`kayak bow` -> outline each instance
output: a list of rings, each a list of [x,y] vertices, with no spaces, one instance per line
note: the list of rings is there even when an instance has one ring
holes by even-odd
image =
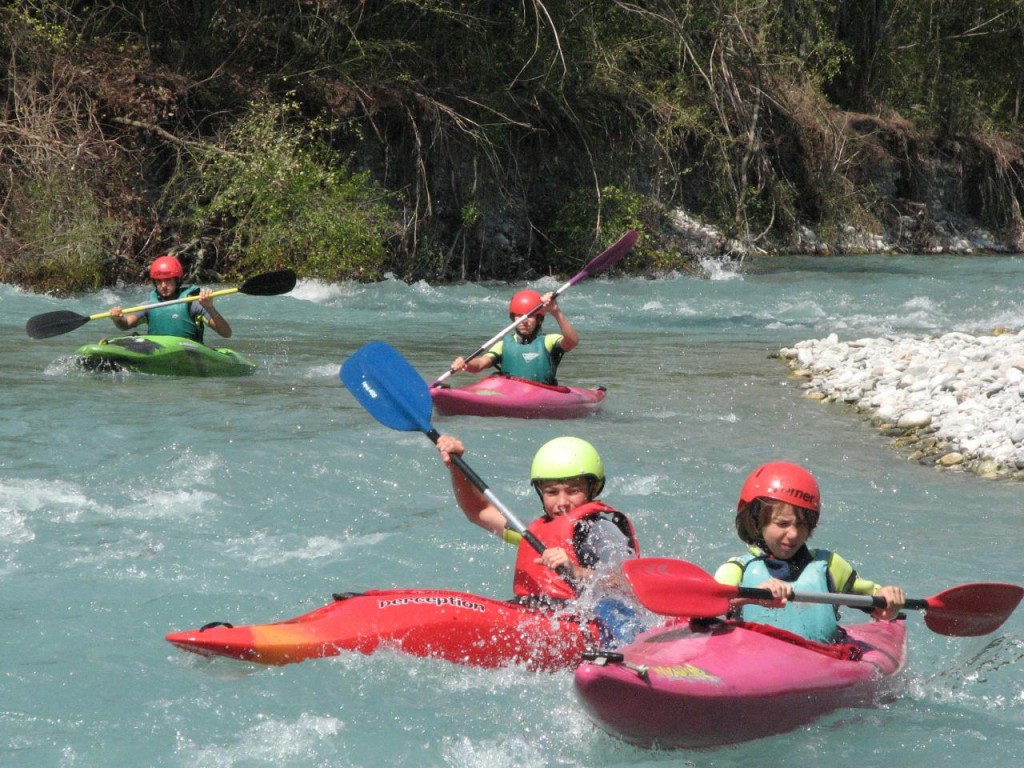
[[[868,707],[898,692],[906,659],[906,629],[903,620],[859,623],[847,627],[847,640],[859,655],[858,659],[836,657],[820,644],[794,642],[754,629],[724,621],[679,623],[651,630],[612,654],[594,654],[594,661],[579,666],[574,675],[576,691],[589,715],[600,728],[621,739],[644,747],[677,748],[704,748],[751,740],[795,729],[839,708]]]
[[[75,350],[76,359],[85,369],[99,371],[119,371],[128,370],[151,374],[207,377],[212,376],[247,376],[255,372],[257,365],[240,353],[224,348],[213,348],[192,340],[176,336],[141,335],[110,338],[96,343],[84,345]]]
[[[455,591],[422,589],[397,589],[338,594],[333,602],[308,613],[275,623],[240,626],[216,622],[199,629],[169,633],[165,639],[183,650],[207,656],[222,656],[261,664],[280,665],[354,651],[369,655],[387,648],[418,657],[440,658],[459,664],[489,668],[517,664],[548,671],[573,667],[582,660],[584,651],[600,642],[596,623],[582,623],[575,617]]]

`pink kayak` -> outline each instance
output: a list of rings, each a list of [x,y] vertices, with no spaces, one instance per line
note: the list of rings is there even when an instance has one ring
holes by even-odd
[[[370,654],[385,647],[415,656],[441,658],[455,663],[488,668],[517,664],[540,670],[570,669],[582,661],[585,650],[599,645],[599,626],[546,610],[449,590],[405,589],[336,594],[334,602],[297,617],[273,623],[239,626],[217,621],[198,629],[169,633],[165,639],[183,650],[207,656],[221,656],[270,665],[280,665],[352,651]]]
[[[542,384],[517,377],[496,375],[486,377],[466,386],[455,388],[446,386],[435,386],[429,390],[438,413],[445,415],[466,415],[529,418],[568,419],[587,416],[598,411],[606,395],[605,387],[586,389],[567,386]]]
[[[841,646],[802,643],[794,636],[784,633],[792,642],[758,630],[762,624],[746,628],[727,622],[670,624],[647,632],[617,652],[597,653],[594,661],[582,664],[575,673],[576,690],[590,716],[602,730],[637,745],[667,748],[701,748],[746,741],[792,730],[838,708],[871,706],[898,689],[899,673],[906,663],[906,632],[903,620],[847,625],[848,641]],[[837,657],[840,651],[849,652],[845,658]]]

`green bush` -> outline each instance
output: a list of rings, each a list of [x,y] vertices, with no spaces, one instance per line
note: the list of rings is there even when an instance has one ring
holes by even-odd
[[[118,224],[105,218],[87,186],[76,182],[69,173],[53,173],[33,178],[22,178],[13,184],[8,202],[10,208],[9,223],[0,261],[0,281],[29,286],[36,290],[64,294],[97,289],[103,285],[104,262],[117,238]]]
[[[171,206],[183,211],[198,235],[212,239],[233,273],[243,275],[288,266],[305,276],[331,281],[380,279],[386,268],[386,241],[393,231],[386,193],[372,181],[368,172],[353,172],[346,161],[316,137],[316,125],[298,123],[294,106],[254,104],[247,116],[229,129],[216,149],[207,148],[196,155],[197,162],[183,171],[173,186],[180,196]]]
[[[644,195],[614,186],[601,188],[600,200],[591,187],[577,190],[556,213],[549,235],[552,243],[552,268],[562,274],[571,274],[601,250],[630,229],[636,230],[641,236],[628,257],[627,272],[661,272],[689,266],[689,257],[675,250],[663,250],[663,239],[656,236],[662,214],[653,201]]]

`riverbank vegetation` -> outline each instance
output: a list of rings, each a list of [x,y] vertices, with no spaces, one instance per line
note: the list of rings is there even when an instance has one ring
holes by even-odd
[[[153,256],[170,250],[204,279],[237,277],[284,265],[321,279],[515,279],[571,272],[630,227],[644,236],[624,268],[638,273],[687,268],[696,254],[673,226],[682,210],[724,233],[721,250],[750,253],[808,249],[831,253],[852,231],[890,236],[897,248],[933,250],[946,232],[983,227],[1003,249],[1024,246],[1021,117],[1024,71],[1013,63],[1024,46],[1024,8],[1015,0],[601,0],[251,0],[135,0],[13,0],[0,9],[0,48],[8,67],[0,88],[0,280],[39,290],[67,292],[141,280]]]

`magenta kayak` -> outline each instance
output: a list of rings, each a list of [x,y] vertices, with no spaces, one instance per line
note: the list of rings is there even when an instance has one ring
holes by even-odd
[[[438,412],[445,415],[468,415],[528,418],[570,419],[582,417],[595,413],[599,410],[606,395],[605,387],[585,389],[568,386],[543,384],[516,377],[496,375],[480,379],[473,383],[462,387],[435,386],[430,390],[434,405]]]
[[[353,651],[368,655],[385,648],[416,656],[438,658],[465,665],[490,668],[516,664],[542,670],[570,669],[582,661],[584,651],[600,643],[597,624],[581,622],[575,617],[455,591],[423,589],[396,589],[337,594],[334,601],[301,616],[271,623],[237,626],[224,622],[212,622],[199,629],[171,632],[165,639],[181,649],[206,656],[223,656],[262,664],[281,665]]]
[[[848,643],[828,650],[850,649],[858,659],[840,658],[751,629],[722,621],[669,625],[646,632],[617,653],[597,654],[595,661],[582,664],[575,672],[575,688],[589,715],[602,730],[636,745],[666,748],[703,748],[751,740],[791,730],[839,708],[872,706],[898,689],[899,673],[906,661],[906,630],[903,620],[887,622],[871,622],[847,626]]]

